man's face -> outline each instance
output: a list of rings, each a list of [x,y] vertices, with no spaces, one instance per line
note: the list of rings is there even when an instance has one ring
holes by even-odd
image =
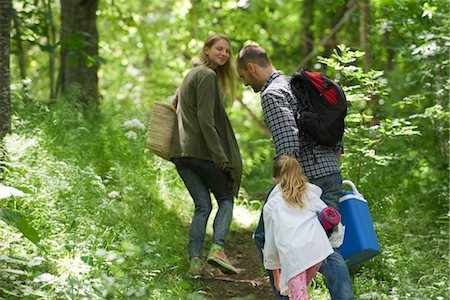
[[[262,86],[257,79],[257,78],[251,68],[246,70],[239,68],[238,67],[238,71],[239,75],[243,82],[245,86],[251,86],[254,91],[254,92],[258,92],[261,90]]]

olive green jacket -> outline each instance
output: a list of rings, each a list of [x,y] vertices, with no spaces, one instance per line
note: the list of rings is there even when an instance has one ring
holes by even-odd
[[[175,127],[171,158],[188,157],[212,161],[216,164],[227,161],[229,166],[226,171],[230,181],[230,187],[236,197],[239,190],[242,172],[242,162],[238,145],[231,124],[225,111],[215,71],[206,66],[197,66],[190,70],[179,87],[179,99],[177,107],[177,118],[178,126]]]

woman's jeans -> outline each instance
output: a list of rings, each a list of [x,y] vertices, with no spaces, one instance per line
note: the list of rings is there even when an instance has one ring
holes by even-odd
[[[347,266],[341,254],[337,250],[324,261],[319,271],[324,275],[326,284],[332,298],[332,300],[349,300],[354,299],[352,289],[351,280]],[[310,182],[321,187],[323,192],[321,198],[327,205],[338,209],[339,198],[342,190],[342,178],[340,173],[336,173],[328,176],[326,176],[312,180]],[[253,236],[259,257],[263,263],[263,254],[262,250],[265,242],[263,215],[261,211],[261,216],[258,224]],[[276,299],[290,299],[286,296],[282,296],[275,288],[273,274],[271,270],[266,270],[269,276],[272,288]],[[266,197],[266,202],[268,196],[273,188],[268,193]]]
[[[189,231],[190,240],[189,241],[189,258],[202,256],[204,242],[207,223],[212,207],[210,192],[212,192],[218,204],[218,210],[213,223],[213,243],[224,245],[231,224],[233,211],[233,195],[229,184],[229,180],[224,171],[215,166],[213,162],[194,158],[177,158],[173,160],[180,176],[184,182],[195,204],[195,211]]]

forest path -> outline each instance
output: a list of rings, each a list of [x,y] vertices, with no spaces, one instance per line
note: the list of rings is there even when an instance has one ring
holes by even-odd
[[[248,229],[241,229],[237,231],[236,230],[230,231],[227,244],[225,248],[227,255],[232,263],[240,272],[235,275],[225,275],[221,273],[211,280],[202,280],[202,290],[206,299],[223,300],[260,300],[273,299],[273,295],[271,290],[270,283],[258,258],[255,245],[252,236],[252,232]]]

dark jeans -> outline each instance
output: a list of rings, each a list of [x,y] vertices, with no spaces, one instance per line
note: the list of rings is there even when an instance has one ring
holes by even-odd
[[[189,258],[202,256],[204,242],[207,223],[209,217],[212,209],[212,204],[210,192],[212,192],[218,204],[218,210],[213,223],[213,242],[223,246],[225,243],[226,239],[232,219],[233,207],[233,196],[228,179],[224,171],[215,166],[213,162],[194,158],[176,158],[174,162],[177,170],[195,203],[195,209],[193,218],[190,226],[189,233],[190,238],[189,243]]]
[[[324,275],[327,287],[333,300],[350,300],[354,299],[351,284],[351,280],[347,266],[341,254],[337,251],[336,251],[326,258],[319,271]],[[342,189],[342,178],[340,173],[335,174],[319,178],[314,180],[310,180],[310,182],[317,185],[322,188],[323,192],[321,199],[328,205],[337,209],[339,199]],[[263,254],[262,250],[265,242],[263,216],[262,211],[259,222],[253,236],[256,245],[258,256],[263,263]],[[282,296],[276,289],[274,285],[273,272],[270,270],[266,270],[269,276],[272,288],[276,299],[290,299],[286,296]],[[273,188],[267,193],[266,200],[268,196]]]

